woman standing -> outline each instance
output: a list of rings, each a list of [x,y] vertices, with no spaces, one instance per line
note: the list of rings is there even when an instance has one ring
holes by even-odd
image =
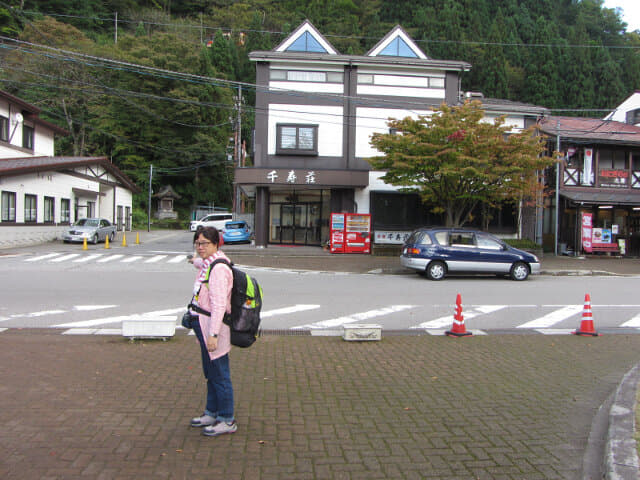
[[[197,322],[193,322],[193,328],[201,348],[204,375],[207,380],[207,393],[206,406],[202,415],[191,420],[191,427],[203,427],[202,433],[207,436],[214,436],[236,432],[237,426],[234,415],[233,389],[230,376],[229,353],[231,349],[230,336],[230,329],[223,321],[224,314],[231,312],[230,306],[233,277],[231,270],[227,265],[219,263],[210,268],[214,261],[219,258],[229,260],[219,248],[220,238],[219,231],[211,226],[196,230],[194,237],[194,245],[199,259],[193,262],[199,271],[194,287],[194,303],[201,309],[210,312],[210,316],[199,312]]]

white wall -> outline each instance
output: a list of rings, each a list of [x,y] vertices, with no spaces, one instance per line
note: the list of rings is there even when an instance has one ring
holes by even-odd
[[[276,155],[276,125],[286,123],[318,125],[318,156],[342,156],[343,124],[343,110],[342,105],[336,107],[305,105],[288,105],[274,104],[269,106],[268,141],[268,155]]]
[[[355,157],[366,158],[378,155],[380,153],[370,145],[371,136],[375,133],[389,133],[389,128],[387,123],[389,118],[400,119],[407,117],[417,118],[419,115],[430,116],[433,112],[429,110],[416,111],[410,110],[394,109],[372,108],[357,108],[356,113],[356,140]]]
[[[624,102],[617,107],[617,109],[605,117],[606,120],[611,120],[626,123],[626,112],[634,110],[640,108],[640,92],[636,92],[625,100]]]

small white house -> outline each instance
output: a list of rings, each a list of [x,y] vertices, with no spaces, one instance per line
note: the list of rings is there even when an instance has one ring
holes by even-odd
[[[65,228],[79,218],[96,216],[106,218],[116,224],[119,230],[131,230],[132,194],[139,191],[138,187],[106,157],[62,157],[54,155],[54,135],[68,135],[67,131],[39,118],[40,109],[0,90],[0,248],[52,240],[58,238]]]
[[[640,126],[640,91],[636,91],[626,99],[613,111],[606,116],[605,119],[637,126]]]

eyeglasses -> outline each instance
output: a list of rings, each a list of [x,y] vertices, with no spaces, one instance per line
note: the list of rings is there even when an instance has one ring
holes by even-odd
[[[197,248],[203,247],[207,245],[213,243],[209,241],[204,241],[202,242],[194,242],[194,246]]]

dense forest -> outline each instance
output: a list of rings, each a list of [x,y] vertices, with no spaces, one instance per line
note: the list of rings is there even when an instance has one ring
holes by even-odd
[[[615,10],[603,8],[601,0],[190,0],[21,0],[0,2],[0,88],[41,107],[42,117],[67,129],[72,134],[58,141],[56,154],[108,156],[146,192],[150,164],[154,167],[153,187],[170,184],[182,197],[176,204],[184,219],[195,204],[212,204],[231,207],[234,131],[240,127],[250,155],[255,93],[255,66],[247,59],[250,51],[272,49],[305,19],[309,19],[342,54],[363,55],[397,24],[402,25],[430,58],[467,61],[474,67],[463,78],[462,89],[483,92],[486,96],[542,105],[558,115],[602,116],[640,87],[640,32],[628,32]],[[139,212],[146,211],[146,193],[135,200]]]

